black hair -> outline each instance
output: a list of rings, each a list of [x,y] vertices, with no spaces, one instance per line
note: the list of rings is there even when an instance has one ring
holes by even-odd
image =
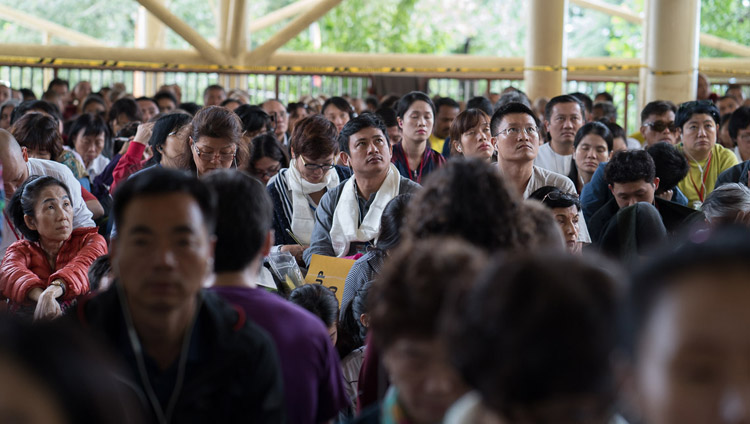
[[[375,128],[381,130],[385,139],[389,142],[386,125],[384,123],[376,114],[363,114],[352,119],[345,124],[338,136],[339,147],[340,151],[350,154],[349,141],[351,136],[366,128]]]
[[[337,348],[341,357],[345,357],[353,350],[365,344],[367,329],[362,323],[360,319],[362,314],[366,314],[369,309],[367,302],[367,295],[373,281],[366,281],[363,286],[356,291],[353,298],[347,302],[341,314],[341,319],[338,324],[339,330],[339,338],[337,342]]]
[[[203,97],[205,97],[208,92],[212,90],[221,90],[222,92],[226,92],[225,88],[222,86],[217,84],[213,84],[206,87],[203,92]]]
[[[593,122],[589,122],[583,125],[577,132],[574,139],[574,147],[577,148],[583,138],[589,134],[593,134],[598,136],[605,140],[609,152],[611,152],[613,148],[613,136],[608,127],[604,124],[594,120]]]
[[[191,116],[185,113],[176,112],[163,115],[157,119],[152,129],[151,136],[148,143],[152,148],[153,155],[146,164],[148,166],[161,163],[162,155],[160,149],[166,142],[168,135],[172,132],[177,131],[183,127],[190,124],[192,120]]]
[[[65,87],[69,87],[69,83],[67,80],[55,77],[53,80],[51,80],[47,87],[47,90],[50,90],[53,86],[60,85],[64,85]]]
[[[622,326],[620,283],[598,263],[576,258],[563,253],[539,253],[534,255],[509,256],[497,255],[469,288],[448,307],[443,319],[445,339],[450,361],[469,385],[480,393],[483,403],[509,422],[518,421],[517,414],[546,401],[552,401],[574,395],[594,395],[598,409],[608,414],[616,397],[617,386],[612,358],[617,352]]]
[[[173,102],[175,106],[175,109],[178,105],[178,102],[176,97],[172,92],[168,91],[162,91],[158,92],[153,96],[153,100],[158,104],[159,100],[163,99],[167,99]]]
[[[573,92],[575,93],[570,93],[570,96],[577,98],[584,106],[587,113],[591,113],[593,106],[593,101],[591,97],[584,93],[580,92]]]
[[[355,115],[354,109],[348,101],[342,97],[335,96],[327,99],[323,104],[321,110],[321,114],[325,114],[326,108],[332,105],[338,109],[347,113],[350,119]]]
[[[228,98],[221,102],[219,106],[226,107],[228,104],[233,103],[238,103],[236,104],[241,105],[243,104],[242,101],[236,98]]]
[[[717,127],[720,125],[721,119],[718,108],[709,100],[696,100],[682,103],[677,111],[675,119],[675,126],[681,129],[690,119],[693,115],[700,114],[705,114],[710,116],[713,120]]]
[[[412,91],[399,99],[396,105],[395,109],[398,117],[402,119],[408,110],[414,102],[418,101],[422,101],[428,104],[431,108],[433,113],[434,118],[437,114],[437,110],[435,105],[429,97],[428,95],[420,91]]]
[[[158,104],[154,98],[149,97],[145,96],[142,96],[135,99],[136,102],[141,101],[148,101],[153,103],[157,108],[158,110]]]
[[[59,320],[52,322],[27,322],[11,316],[4,316],[0,321],[0,355],[5,363],[9,360],[14,369],[30,377],[50,394],[63,416],[61,422],[76,423],[127,424],[144,422],[133,388],[124,383],[117,375],[123,375],[122,370],[116,369],[99,346],[92,341],[90,336],[66,320]]]
[[[637,352],[637,346],[648,322],[651,318],[658,301],[669,290],[683,282],[685,277],[704,271],[710,271],[716,278],[704,280],[702,284],[720,290],[723,281],[716,272],[727,273],[735,270],[747,275],[750,265],[747,259],[750,255],[750,231],[744,227],[732,225],[714,230],[706,240],[689,241],[649,259],[642,267],[634,272],[630,281],[628,301],[628,335],[624,339],[628,351],[634,356]],[[746,284],[750,281],[745,279]]]
[[[91,292],[96,292],[101,286],[101,282],[103,278],[111,273],[112,269],[109,254],[105,254],[100,256],[93,261],[88,270],[87,275]]]
[[[602,110],[602,116],[598,119],[605,120],[609,122],[615,122],[617,118],[617,110],[613,103],[609,102],[600,102],[595,102],[592,108],[592,115],[594,110]]]
[[[240,118],[242,122],[243,130],[245,133],[252,134],[257,132],[265,126],[266,129],[270,130],[273,125],[271,121],[271,117],[260,107],[255,105],[249,105],[245,104],[240,106],[234,111]]]
[[[617,138],[621,138],[627,142],[627,136],[623,127],[614,122],[604,122],[603,120],[599,122],[602,122],[609,129],[612,134],[613,140]]]
[[[747,129],[750,125],[750,107],[742,106],[733,112],[729,121],[729,125],[728,129],[731,139],[736,141],[738,134],[739,130]]]
[[[192,102],[189,102],[185,103],[180,103],[178,107],[180,109],[181,109],[194,116],[201,108],[201,106],[196,103]]]
[[[485,112],[488,116],[492,116],[494,109],[492,104],[490,100],[483,96],[477,96],[470,99],[466,104],[466,109],[479,109]]]
[[[661,115],[665,114],[670,111],[676,114],[677,112],[677,107],[670,101],[657,100],[648,103],[641,112],[641,123],[645,122],[649,116],[654,115]]]
[[[570,103],[574,103],[578,105],[581,113],[581,117],[585,119],[586,115],[586,110],[588,110],[582,101],[577,97],[573,95],[560,95],[555,97],[554,97],[546,104],[544,116],[546,121],[550,121],[551,119],[554,106],[558,104]]]
[[[559,188],[552,186],[543,186],[532,193],[528,198],[534,200],[538,201],[550,209],[561,208],[568,208],[574,205],[579,212],[581,209],[581,203],[578,196],[574,193],[564,193]]]
[[[53,117],[58,123],[62,121],[62,116],[61,112],[57,106],[42,100],[31,100],[22,102],[17,106],[14,109],[11,116],[11,125],[17,121],[22,116],[31,111],[38,110]]]
[[[93,93],[87,96],[83,104],[82,109],[83,110],[85,110],[88,105],[93,103],[97,103],[103,106],[104,106],[106,112],[106,110],[107,106],[104,100],[100,95]]]
[[[524,105],[531,109],[531,103],[525,93],[514,88],[513,89],[502,94],[494,106],[495,111],[508,104],[513,103],[519,103]]]
[[[303,102],[290,102],[287,106],[287,113],[290,114],[294,113],[297,109],[302,108],[306,110],[308,109],[308,106]]]
[[[206,185],[217,194],[217,207],[216,212],[217,218],[214,269],[215,273],[243,271],[259,253],[271,227],[273,218],[273,206],[270,198],[261,182],[243,172],[234,170],[219,169],[209,174],[203,179]]]
[[[460,109],[460,104],[453,99],[448,97],[441,97],[436,100],[434,104],[435,108],[435,115],[439,111],[441,107],[446,106],[450,108],[455,108]],[[401,116],[403,117],[403,113]]]
[[[645,150],[652,157],[655,167],[655,176],[660,179],[659,187],[656,193],[658,194],[673,189],[681,181],[686,177],[689,171],[689,165],[687,159],[671,144],[667,142],[660,142],[647,147]]]
[[[47,187],[52,186],[58,186],[63,188],[72,204],[71,194],[69,188],[62,182],[50,176],[31,176],[20,186],[16,190],[11,198],[8,206],[8,210],[14,226],[21,234],[25,239],[35,242],[41,240],[38,231],[30,229],[26,224],[23,216],[27,215],[34,218],[34,209],[41,191]]]
[[[147,171],[134,174],[119,185],[114,194],[113,212],[116,228],[125,229],[125,223],[123,214],[129,204],[136,198],[147,196],[161,196],[176,193],[186,194],[192,197],[198,205],[202,213],[203,222],[207,229],[209,234],[213,234],[216,223],[216,201],[214,193],[204,183],[185,171],[171,169],[160,167],[152,167]]]
[[[352,306],[352,315],[359,327],[359,336],[363,343],[366,339],[367,329],[362,323],[360,319],[361,315],[369,313],[369,305],[367,300],[369,291],[373,281],[367,281],[361,288],[357,290],[354,297],[351,302]]]
[[[36,95],[35,94],[31,89],[27,88],[23,88],[19,89],[19,91],[22,95],[23,99],[36,99]]]
[[[279,162],[282,168],[288,168],[289,164],[289,160],[287,154],[273,134],[269,133],[265,133],[254,137],[251,142],[252,146],[251,156],[248,162],[248,171],[252,173],[254,172],[254,163],[264,157],[268,157]]]
[[[71,148],[75,148],[75,142],[80,132],[83,132],[82,136],[96,136],[103,133],[105,137],[105,145],[108,145],[109,140],[111,137],[110,132],[110,128],[101,116],[97,114],[86,113],[78,116],[71,124],[68,134],[68,144]]]
[[[398,195],[389,201],[386,205],[381,216],[380,230],[375,247],[381,254],[385,254],[389,250],[394,248],[401,242],[401,231],[406,215],[407,206],[413,195],[409,193]]]
[[[379,105],[379,103],[377,97],[370,95],[365,98],[365,104],[368,105],[369,109],[372,110],[378,109]]]
[[[375,111],[375,113],[384,123],[386,127],[398,126],[397,116],[395,110],[391,108],[380,108]]]
[[[536,126],[539,127],[540,125],[538,118],[530,108],[522,103],[512,102],[504,105],[499,108],[493,113],[490,124],[491,132],[493,136],[497,136],[500,125],[505,116],[512,114],[526,114],[533,118]]]
[[[616,183],[627,183],[639,181],[645,181],[651,184],[655,177],[655,165],[651,156],[644,150],[628,150],[618,152],[613,156],[605,168],[605,173],[604,177],[608,184],[614,185]]]
[[[142,118],[140,110],[135,100],[128,98],[120,98],[112,104],[107,117],[108,122],[116,121],[121,114],[125,114],[129,121],[140,121]]]
[[[320,318],[323,322],[327,329],[338,323],[339,308],[338,301],[333,292],[329,289],[321,284],[305,284],[293,290],[289,296],[289,301],[305,309]]]
[[[604,91],[606,92],[600,92],[595,95],[594,98],[600,97],[604,97],[607,102],[613,103],[614,102],[614,98],[611,93]]]

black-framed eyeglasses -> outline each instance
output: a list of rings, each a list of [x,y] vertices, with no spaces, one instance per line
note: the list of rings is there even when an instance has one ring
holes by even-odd
[[[205,152],[200,150],[194,142],[192,144],[193,148],[200,159],[208,163],[218,157],[220,162],[229,162],[233,160],[236,156],[237,152],[237,147],[232,153],[219,151],[217,152]]]
[[[653,122],[647,122],[642,125],[649,127],[656,132],[662,132],[666,129],[673,133],[677,131],[678,127],[675,125],[674,121],[669,122],[661,121],[657,121]]]
[[[305,168],[307,170],[311,172],[313,172],[317,170],[320,170],[325,172],[330,170],[335,167],[335,164],[309,164],[305,162],[304,158],[300,155],[296,157],[298,157]]]
[[[257,177],[261,178],[268,177],[272,177],[276,175],[281,169],[281,164],[278,164],[266,170],[256,169],[258,168],[253,168],[253,172]]]

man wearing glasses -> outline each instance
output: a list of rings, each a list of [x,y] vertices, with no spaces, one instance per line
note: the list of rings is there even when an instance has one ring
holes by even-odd
[[[659,142],[667,142],[673,145],[677,144],[677,129],[674,122],[677,109],[673,102],[657,100],[649,103],[645,106],[641,113],[641,123],[640,132],[644,139],[646,146],[651,146]]]
[[[288,151],[289,145],[289,139],[287,134],[288,124],[288,116],[286,108],[278,99],[271,99],[264,102],[261,106],[266,113],[271,117],[275,126],[274,135],[280,144],[284,146]]]
[[[538,121],[532,110],[520,103],[508,103],[500,108],[493,114],[490,126],[498,153],[498,166],[501,172],[516,190],[525,199],[538,189],[545,186],[554,186],[564,193],[576,193],[575,187],[569,178],[536,165],[534,161],[538,154],[540,139]],[[580,228],[579,241],[590,244],[590,239],[583,215],[579,211],[580,216],[579,221]]]

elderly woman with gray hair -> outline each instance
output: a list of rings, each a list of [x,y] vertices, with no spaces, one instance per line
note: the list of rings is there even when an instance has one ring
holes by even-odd
[[[747,186],[736,183],[729,183],[721,186],[712,191],[706,199],[701,207],[703,213],[707,224],[713,228],[726,224],[735,223],[750,226],[750,190]]]

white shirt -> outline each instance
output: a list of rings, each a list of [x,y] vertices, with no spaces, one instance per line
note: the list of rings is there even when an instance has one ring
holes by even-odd
[[[526,199],[535,191],[540,188],[546,186],[553,186],[565,193],[576,194],[576,189],[572,181],[567,177],[540,167],[535,165],[533,169],[531,177],[522,196]],[[591,243],[590,237],[585,220],[581,209],[579,211],[579,235],[578,240],[585,243]]]
[[[101,174],[108,165],[111,160],[102,155],[100,155],[93,160],[92,160],[87,169],[89,175],[89,179],[93,182],[94,178]]]
[[[740,146],[736,146],[733,150],[738,160],[738,162],[743,162],[743,159],[740,152],[739,147]]]
[[[555,152],[553,150],[550,143],[545,143],[539,147],[537,156],[534,161],[534,165],[562,175],[569,175],[571,170],[573,155],[562,155]]]
[[[83,200],[81,192],[81,185],[67,166],[54,161],[30,158],[26,165],[30,176],[51,176],[63,182],[69,189],[74,213],[73,220],[73,228],[86,227],[94,227],[93,215]],[[0,254],[4,255],[7,247],[16,241],[24,237],[19,232],[14,230],[9,224],[10,216],[3,216],[3,224],[2,241],[0,244]]]

